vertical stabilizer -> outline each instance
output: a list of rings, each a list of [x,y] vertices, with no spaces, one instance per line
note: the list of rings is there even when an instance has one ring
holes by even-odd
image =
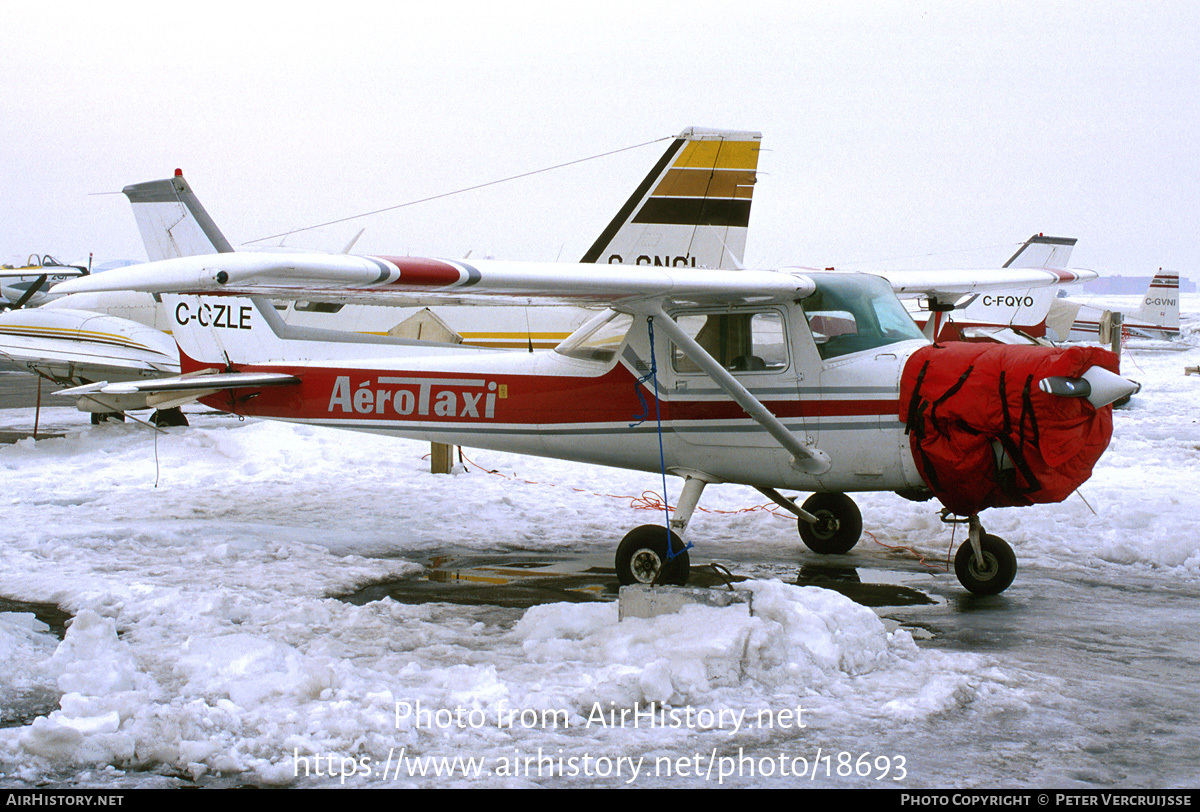
[[[1047,317],[1056,298],[1059,288],[1054,286],[974,296],[964,307],[963,316],[966,323],[977,324],[1002,325],[1020,328],[1031,335],[1039,337],[1044,334]],[[1076,238],[1049,237],[1039,234],[1028,239],[1002,267],[1009,268],[1029,268],[1066,269]]]
[[[681,133],[580,261],[587,262],[732,269],[742,267],[762,133],[690,128]]]
[[[1028,239],[1021,247],[1002,267],[1010,268],[1066,268],[1074,246],[1078,242],[1076,238],[1047,237],[1039,233]]]
[[[1160,269],[1152,280],[1139,309],[1132,315],[1133,319],[1159,328],[1170,337],[1177,335],[1180,327],[1179,306],[1179,277],[1177,272]]]
[[[222,252],[230,252],[234,250],[209,216],[183,177],[181,170],[176,170],[175,177],[130,185],[122,190],[129,200],[150,261]]]

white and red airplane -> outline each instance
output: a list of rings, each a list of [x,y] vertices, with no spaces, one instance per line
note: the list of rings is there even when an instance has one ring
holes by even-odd
[[[1060,288],[1052,285],[1035,288],[985,292],[964,297],[937,296],[917,301],[918,309],[914,316],[926,336],[937,341],[968,340],[989,340],[1006,341],[1004,331],[1016,330],[1027,337],[1036,339],[1045,336],[1047,320]],[[1036,234],[1024,242],[1002,268],[1020,268],[1065,269],[1077,240]]]
[[[1179,276],[1177,272],[1160,269],[1152,279],[1139,307],[1136,311],[1122,313],[1121,330],[1124,335],[1151,339],[1174,340],[1180,335]],[[1112,312],[1096,306],[1067,299],[1057,299],[1047,323],[1068,341],[1109,341],[1111,336],[1107,335],[1113,326]]]
[[[718,482],[752,485],[797,516],[802,541],[820,553],[847,553],[861,534],[861,515],[847,492],[892,491],[915,498],[936,497],[971,528],[956,557],[956,574],[972,593],[994,594],[1010,586],[1017,562],[1007,542],[985,533],[977,515],[985,508],[1061,501],[1088,477],[1112,433],[1111,402],[1133,388],[1118,375],[1116,356],[1098,347],[1053,348],[961,343],[930,345],[896,296],[944,297],[1055,285],[1088,277],[1041,269],[867,274],[438,260],[417,258],[232,253],[161,261],[65,283],[67,291],[131,289],[161,294],[175,325],[183,375],[165,380],[91,385],[83,393],[117,401],[123,396],[198,397],[207,405],[232,413],[596,463],[682,477],[683,490],[667,527],[647,525],[630,531],[616,549],[619,582],[684,583],[689,569],[684,533],[705,487]],[[284,324],[268,299],[383,305],[542,303],[608,307],[554,350],[524,353],[313,334]],[[782,487],[814,493],[801,507],[779,492]]]

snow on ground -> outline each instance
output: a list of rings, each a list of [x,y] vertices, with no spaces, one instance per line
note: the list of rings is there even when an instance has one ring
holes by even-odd
[[[941,713],[1005,687],[1005,675],[988,673],[974,656],[919,650],[905,631],[889,632],[873,613],[832,592],[763,580],[749,583],[757,609],[696,607],[680,615],[616,623],[616,604],[551,604],[530,609],[515,623],[484,622],[463,607],[403,605],[389,600],[357,606],[327,597],[378,580],[412,572],[431,550],[559,549],[564,543],[609,553],[614,529],[632,524],[628,500],[600,494],[640,494],[654,479],[602,469],[481,452],[481,464],[537,475],[543,482],[516,481],[479,472],[457,477],[429,475],[420,444],[271,423],[201,418],[202,427],[172,430],[156,442],[141,426],[113,425],[0,449],[0,467],[10,483],[0,595],[60,604],[76,617],[57,649],[22,616],[0,616],[0,640],[19,654],[2,687],[12,693],[36,683],[63,693],[59,708],[25,727],[0,730],[0,768],[9,780],[29,780],[86,768],[157,769],[194,778],[211,772],[246,773],[246,781],[292,783],[297,754],[379,765],[402,747],[410,755],[472,754],[495,764],[541,745],[570,756],[620,757],[711,742],[759,741],[768,731],[730,728],[733,718],[805,707],[828,723],[849,713],[905,720]],[[708,716],[653,730],[600,724],[595,712],[649,707],[651,702]],[[738,518],[795,545],[794,529],[766,512]],[[554,723],[500,728],[505,710],[554,714]],[[475,724],[461,729],[418,710],[475,713]]]
[[[661,487],[654,476],[498,453],[467,451],[476,466],[462,476],[430,476],[422,444],[367,435],[207,415],[159,436],[133,424],[91,427],[71,412],[54,409],[42,420],[76,427],[65,436],[0,447],[4,516],[0,596],[60,605],[74,616],[62,643],[28,613],[0,613],[0,704],[35,695],[60,697],[30,724],[0,729],[0,783],[204,780],[219,774],[256,784],[545,785],[521,758],[552,757],[565,781],[651,784],[654,759],[671,757],[686,776],[692,754],[726,754],[858,725],[938,725],[942,719],[1020,711],[1037,692],[1053,692],[1053,680],[1024,674],[982,655],[919,647],[905,630],[890,630],[871,612],[830,591],[762,578],[743,585],[756,607],[694,607],[675,615],[617,622],[615,603],[545,604],[519,613],[443,604],[405,605],[388,599],[357,606],[333,597],[370,583],[417,572],[433,555],[569,549],[608,556],[625,528],[658,520],[630,508],[631,498]],[[1063,505],[988,512],[987,530],[1018,541],[1021,560],[1070,571],[1126,569],[1200,579],[1200,518],[1190,503],[1200,484],[1200,379],[1182,371],[1200,363],[1200,335],[1192,334],[1173,350],[1128,348],[1123,369],[1145,386],[1131,406],[1116,413],[1115,439],[1089,483]],[[710,487],[689,532],[715,550],[751,538],[763,553],[796,549],[795,525],[766,511],[732,512],[764,501],[749,488]],[[944,557],[952,533],[926,504],[906,503],[887,493],[861,496],[866,530],[882,544],[905,545],[934,560]],[[453,780],[422,777],[416,758],[482,758],[476,766],[462,763]],[[8,426],[32,424],[31,410],[9,410]],[[663,714],[656,725],[644,713],[652,706]],[[867,765],[873,771],[900,767],[886,761]]]

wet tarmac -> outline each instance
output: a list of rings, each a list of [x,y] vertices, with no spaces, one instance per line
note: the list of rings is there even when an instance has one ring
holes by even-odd
[[[386,597],[401,603],[416,604],[435,602],[477,606],[493,606],[524,609],[537,604],[556,602],[590,602],[618,600],[619,588],[613,566],[600,557],[550,556],[539,554],[538,558],[438,556],[429,561],[424,572],[412,577],[374,584],[338,598],[359,605]],[[709,566],[692,568],[689,586],[708,588],[721,588],[731,581],[745,580],[744,576],[731,576]]]
[[[618,599],[619,587],[613,566],[598,557],[540,555],[536,558],[439,556],[428,560],[425,571],[411,577],[373,584],[338,598],[359,606],[385,597],[405,604],[441,603],[526,609],[537,604],[555,602],[592,602]],[[896,582],[884,572],[859,569],[853,566],[819,561],[801,565],[792,582],[802,586],[809,585],[835,590],[865,607],[884,607],[930,605],[938,603],[932,596],[908,584]],[[710,564],[692,567],[688,582],[689,587],[720,589],[749,577]]]

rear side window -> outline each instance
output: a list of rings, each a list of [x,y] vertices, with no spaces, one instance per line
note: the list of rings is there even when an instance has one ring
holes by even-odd
[[[753,312],[689,313],[675,316],[677,323],[725,368],[732,372],[759,372],[776,373],[789,367],[788,345],[783,314],[775,309]],[[677,372],[685,374],[701,372],[700,368],[678,348],[672,346],[672,365]]]

